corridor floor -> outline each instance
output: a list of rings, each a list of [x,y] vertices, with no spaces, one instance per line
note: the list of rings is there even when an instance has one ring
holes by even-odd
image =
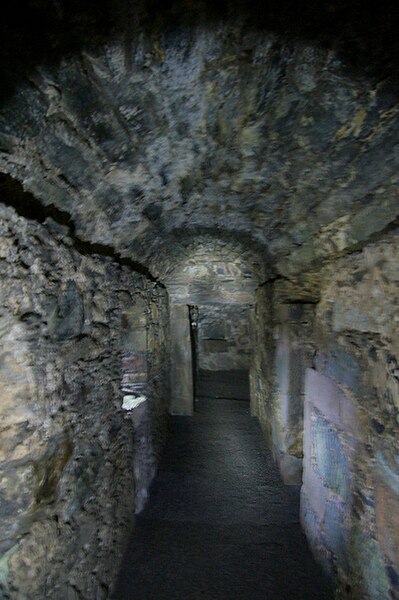
[[[203,399],[197,403],[195,417],[172,417],[172,429],[147,506],[138,518],[124,562],[114,600],[325,600],[334,598],[331,586],[313,560],[298,522],[299,490],[282,484],[257,421],[249,416],[249,403],[243,401]]]

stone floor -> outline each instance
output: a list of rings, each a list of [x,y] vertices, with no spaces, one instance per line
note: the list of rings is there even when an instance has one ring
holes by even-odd
[[[298,522],[299,489],[282,485],[257,421],[249,416],[249,404],[243,401],[202,399],[197,403],[195,417],[173,417],[171,434],[147,506],[138,518],[124,562],[114,600],[325,600],[334,598],[331,586],[313,560]]]

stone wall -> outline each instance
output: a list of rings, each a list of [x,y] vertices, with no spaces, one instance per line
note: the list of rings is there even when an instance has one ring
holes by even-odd
[[[252,401],[253,411],[259,418],[280,469],[281,476],[286,484],[300,484],[302,475],[303,441],[303,413],[305,370],[306,366],[310,366],[313,346],[311,337],[314,314],[314,304],[310,302],[310,298],[294,285],[289,286],[278,282],[261,287],[257,292],[256,337],[255,355],[251,370]]]
[[[217,238],[230,233],[250,247],[261,244],[264,257],[276,271],[288,278],[320,261],[363,244],[371,234],[383,231],[399,214],[397,198],[398,170],[398,85],[389,45],[397,45],[397,16],[374,5],[372,18],[365,7],[348,10],[342,0],[326,8],[317,2],[301,3],[270,1],[266,3],[228,2],[216,17],[214,2],[172,2],[155,10],[152,2],[98,0],[95,5],[77,2],[71,18],[69,8],[50,10],[45,3],[29,3],[37,18],[21,32],[17,30],[23,11],[3,27],[10,47],[2,62],[3,100],[0,107],[0,169],[19,179],[37,198],[70,213],[81,238],[111,245],[127,256],[143,260],[161,277],[171,252],[183,250],[188,238],[210,232]],[[28,51],[32,33],[38,36],[39,55]],[[102,32],[105,23],[113,30],[105,37],[96,31],[96,22]],[[19,57],[18,78],[10,65]],[[15,39],[20,40],[21,52],[15,53]]]
[[[0,598],[18,600],[106,599],[116,574],[137,503],[142,504],[165,432],[165,413],[168,400],[167,365],[167,305],[165,290],[109,257],[78,253],[68,230],[51,219],[42,224],[17,215],[12,208],[0,205],[0,265],[1,275],[0,298],[1,452],[0,475]],[[126,314],[134,307],[143,312],[147,369],[145,412],[137,414],[139,408],[129,411],[122,409],[122,360],[127,352],[135,352],[137,340],[128,337]],[[141,492],[140,499],[135,498],[135,489]]]
[[[303,462],[301,517],[303,526],[315,555],[329,573],[338,578],[341,597],[372,600],[391,600],[399,597],[399,540],[398,536],[399,492],[399,445],[397,433],[399,414],[399,313],[398,236],[393,232],[354,253],[325,266],[317,278],[310,275],[300,281],[273,281],[258,290],[256,330],[258,343],[251,375],[253,410],[258,416],[270,442],[285,482],[301,483],[301,467]]]
[[[255,301],[254,292],[257,285],[257,270],[245,260],[239,247],[225,247],[220,243],[208,241],[204,246],[197,244],[166,278],[168,291],[174,303],[198,306],[198,365],[198,369],[213,370],[244,369],[249,367],[252,350],[251,327],[251,311]]]
[[[397,433],[399,418],[399,381],[398,377],[399,343],[399,277],[398,273],[399,237],[392,234],[378,243],[371,244],[355,255],[342,258],[326,270],[316,317],[314,337],[316,350],[312,367],[306,374],[304,477],[302,492],[302,521],[315,552],[329,571],[338,574],[348,598],[387,600],[399,597],[399,520],[399,445]]]
[[[217,305],[204,305],[200,307],[198,325],[198,369],[210,371],[233,370],[249,370],[253,349],[253,343],[251,327],[251,321],[252,305],[238,305],[221,304]]]
[[[302,519],[316,555],[349,586],[348,593],[380,600],[397,596],[398,398],[397,241],[387,235],[398,227],[398,45],[396,7],[349,7],[344,3],[228,2],[219,11],[215,2],[171,2],[163,9],[151,2],[101,0],[74,4],[74,11],[63,0],[48,2],[8,3],[1,39],[0,169],[22,183],[52,215],[58,211],[82,242],[83,256],[63,228],[49,221],[46,229],[16,218],[11,210],[4,213],[0,330],[2,342],[3,430],[3,489],[11,491],[2,501],[0,578],[7,583],[10,574],[22,600],[29,584],[29,594],[63,598],[104,596],[111,574],[82,576],[82,568],[92,575],[94,550],[114,564],[108,524],[125,523],[134,505],[141,508],[152,472],[167,387],[164,357],[167,353],[166,301],[161,290],[131,271],[125,261],[139,261],[167,283],[179,305],[251,304],[255,281],[270,281],[259,290],[256,323],[257,346],[251,371],[252,411],[259,416],[286,482],[298,482],[304,452]],[[70,582],[69,588],[54,589],[64,550],[75,562],[62,564]],[[122,396],[145,396],[138,408],[122,413]],[[140,430],[156,447],[133,442],[133,430]],[[177,346],[188,339],[187,326],[172,333]],[[185,388],[185,409],[192,412],[192,384]],[[38,551],[56,566],[48,578]],[[135,500],[123,494],[133,489],[133,470],[138,486]],[[321,276],[303,278],[302,273],[319,270]],[[175,265],[183,266],[182,279],[176,278]],[[317,303],[314,324],[308,317]],[[94,245],[107,258],[93,255]],[[192,375],[186,368],[182,382]],[[200,244],[191,252],[194,237]]]
[[[310,363],[312,354],[312,349],[310,336],[313,322],[313,304],[297,303],[277,304],[277,299],[275,294],[275,319],[274,336],[276,348],[274,359],[274,368],[275,378],[271,396],[272,408],[271,420],[272,436],[272,447],[284,482],[290,484],[300,484],[302,476],[304,388],[305,370]]]
[[[164,278],[171,301],[172,375],[172,412],[178,414],[191,414],[193,410],[193,397],[195,392],[194,371],[200,376],[208,371],[248,370],[253,350],[252,313],[255,300],[254,291],[257,285],[259,268],[243,250],[240,244],[234,244],[207,238],[200,238],[193,241],[176,263],[175,268],[170,270]],[[193,362],[192,358],[193,349],[195,355]],[[189,317],[191,321],[191,332],[189,324]]]
[[[256,291],[256,301],[255,312],[253,321],[254,337],[254,349],[253,358],[250,371],[250,381],[251,413],[258,417],[270,447],[272,442],[272,436],[271,421],[272,409],[271,399],[274,383],[274,369],[273,358],[274,354],[273,321],[273,284],[269,283],[260,287]]]

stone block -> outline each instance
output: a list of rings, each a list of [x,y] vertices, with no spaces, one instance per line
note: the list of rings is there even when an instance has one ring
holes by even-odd
[[[313,509],[306,494],[305,495],[302,489],[301,498],[301,524],[304,531],[313,554],[318,562],[326,573],[333,576],[333,572],[331,560],[331,555],[327,545],[324,532],[319,518],[317,514]]]
[[[312,416],[312,448],[310,460],[313,468],[322,480],[324,485],[332,491],[337,494],[345,501],[349,500],[350,486],[350,476],[348,462],[337,432],[328,420],[318,412],[314,412]]]
[[[333,328],[335,332],[348,331],[355,331],[365,333],[376,333],[390,336],[395,318],[397,302],[397,295],[392,287],[392,280],[395,281],[396,277],[395,271],[389,272],[390,266],[388,262],[379,261],[376,249],[371,249],[368,254],[367,265],[363,263],[363,270],[358,270],[353,278],[351,287],[344,286],[335,297],[333,308]],[[373,262],[375,267],[370,268]]]
[[[228,350],[228,344],[227,340],[221,339],[203,339],[202,342],[202,348],[205,353],[226,353]]]
[[[340,425],[345,432],[356,439],[361,439],[362,415],[358,403],[351,397],[344,393],[339,395],[339,411]]]
[[[396,570],[399,571],[399,456],[396,465],[389,463],[380,452],[377,456],[375,468],[375,502],[377,533],[377,538],[384,553],[391,562]]]
[[[191,415],[194,407],[194,400],[191,341],[189,315],[188,305],[172,305],[170,315],[171,347],[171,410],[172,414]]]
[[[306,397],[308,402],[317,407],[320,411],[330,421],[335,424],[350,435],[358,439],[361,434],[360,430],[361,424],[361,414],[359,406],[350,393],[340,388],[334,380],[312,369],[308,369],[306,377]]]
[[[349,570],[350,558],[348,547],[350,536],[351,511],[350,511],[352,480],[352,446],[356,447],[356,440],[342,426],[342,414],[347,418],[353,414],[347,404],[348,400],[337,384],[328,377],[309,368],[306,373],[304,423],[304,468],[301,511],[307,534],[312,536],[315,555],[328,571],[332,573],[339,569],[346,574]],[[313,521],[309,521],[308,514],[311,510],[313,515]]]
[[[69,279],[60,297],[59,302],[57,319],[54,325],[55,329],[54,333],[57,339],[61,341],[73,338],[81,334],[83,329],[84,315],[83,298],[80,290],[75,281]]]
[[[386,571],[386,567],[380,545],[372,536],[370,531],[364,528],[363,524],[359,524],[354,527],[351,532],[351,537],[350,552],[352,563],[353,578],[356,584],[356,588],[363,593],[365,598],[369,598],[372,600],[392,600],[393,597],[390,591],[390,582]]]
[[[362,378],[362,368],[356,357],[344,350],[338,346],[333,346],[328,353],[317,353],[315,360],[315,366],[316,370],[322,372],[323,374],[349,389],[354,394],[360,397],[363,393]]]
[[[331,422],[336,424],[340,422],[340,404],[343,393],[334,382],[330,378],[323,375],[312,369],[307,369],[305,381],[305,394],[306,402],[316,408]]]
[[[282,480],[287,485],[302,485],[302,458],[297,458],[288,454],[282,453],[278,455],[277,460]]]
[[[302,493],[308,506],[311,507],[320,522],[323,521],[326,504],[331,496],[331,491],[325,486],[323,481],[316,470],[314,469],[312,464],[308,457],[309,457],[309,453],[305,450],[303,462],[303,478]]]
[[[201,331],[204,338],[217,339],[223,339],[226,334],[226,323],[220,321],[220,316],[217,312],[215,316],[216,322],[212,320],[208,316],[208,320],[204,320],[202,317],[203,310],[202,309],[200,314],[201,322]]]
[[[323,523],[325,534],[326,543],[332,554],[332,558],[333,562],[347,573],[349,569],[349,557],[348,550],[349,528],[347,524],[349,513],[349,506],[335,498],[329,500],[326,504]]]

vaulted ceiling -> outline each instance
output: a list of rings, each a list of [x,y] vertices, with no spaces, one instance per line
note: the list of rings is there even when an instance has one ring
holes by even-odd
[[[154,3],[121,1],[88,4],[86,11],[70,2],[28,2],[29,11],[4,20],[2,64],[4,88],[0,109],[0,170],[14,177],[43,204],[68,212],[80,239],[111,246],[121,254],[145,265],[158,277],[183,253],[188,253],[193,239],[213,240],[246,249],[252,261],[267,264],[268,273],[292,277],[336,255],[352,251],[391,226],[398,217],[399,137],[398,101],[399,85],[396,73],[397,44],[392,33],[396,25],[389,12],[377,22],[374,13],[362,13],[340,3],[315,3],[303,10],[286,2],[228,4],[213,9],[204,2],[174,2],[164,12]]]

